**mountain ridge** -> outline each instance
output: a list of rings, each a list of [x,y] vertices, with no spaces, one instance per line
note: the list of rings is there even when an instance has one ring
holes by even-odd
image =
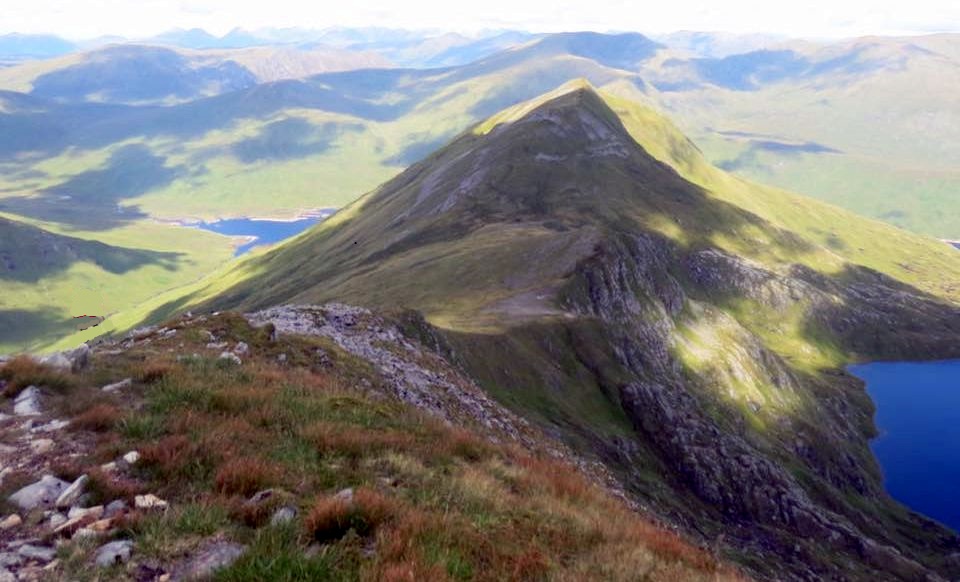
[[[849,360],[884,357],[933,358],[960,355],[960,312],[956,300],[960,258],[948,253],[920,256],[919,250],[944,246],[800,197],[751,185],[709,167],[692,144],[654,112],[596,92],[582,80],[504,112],[473,128],[322,224],[271,251],[256,254],[185,292],[158,299],[140,312],[155,321],[186,310],[260,309],[271,305],[345,300],[377,308],[411,308],[424,315],[409,320],[407,331],[436,346],[500,402],[605,463],[633,497],[703,540],[724,536],[723,550],[760,577],[824,577],[912,579],[957,573],[947,554],[960,542],[954,534],[896,504],[886,494],[867,440],[875,434],[871,404],[859,381],[841,370]],[[888,257],[866,254],[847,243],[883,234],[895,248]],[[846,224],[846,231],[824,231],[832,224]]]

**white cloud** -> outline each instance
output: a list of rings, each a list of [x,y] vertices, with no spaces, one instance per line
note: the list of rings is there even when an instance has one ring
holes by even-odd
[[[954,0],[915,0],[906,5],[900,0],[809,0],[805,2],[780,3],[767,0],[729,0],[708,2],[701,0],[668,0],[655,3],[626,0],[492,0],[457,4],[432,0],[379,1],[230,0],[3,0],[0,28],[6,32],[52,32],[75,38],[114,34],[134,37],[151,35],[168,29],[200,27],[221,35],[235,27],[249,28],[297,26],[307,28],[322,28],[332,26],[378,26],[472,31],[487,28],[520,28],[538,31],[581,30],[636,30],[648,32],[665,32],[675,30],[714,30],[831,37],[870,34],[901,34],[940,31],[960,31],[960,4]]]

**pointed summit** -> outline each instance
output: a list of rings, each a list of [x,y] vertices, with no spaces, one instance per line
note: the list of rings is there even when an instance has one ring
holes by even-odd
[[[506,109],[490,118],[476,127],[473,133],[482,134],[487,134],[499,125],[517,122],[539,108],[553,109],[580,108],[591,110],[603,117],[616,118],[616,114],[612,111],[588,80],[580,78],[568,82],[556,89],[531,100],[527,101]]]

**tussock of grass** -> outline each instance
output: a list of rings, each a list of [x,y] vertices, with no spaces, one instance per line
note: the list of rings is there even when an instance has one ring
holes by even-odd
[[[252,458],[230,460],[220,466],[215,477],[215,485],[218,492],[227,495],[239,495],[248,497],[262,490],[269,488],[277,479],[278,471],[276,467],[260,459]]]
[[[70,425],[72,429],[81,430],[86,430],[96,432],[105,432],[115,427],[121,419],[122,413],[117,407],[107,404],[99,404],[87,410],[74,418]]]
[[[305,519],[304,526],[307,534],[320,541],[338,540],[352,530],[362,536],[370,535],[378,527],[397,515],[399,511],[397,504],[374,490],[360,487],[349,500],[334,496],[325,496],[318,499]]]
[[[25,389],[32,385],[46,388],[60,392],[68,390],[72,385],[72,380],[68,375],[41,364],[29,356],[21,355],[12,359],[0,367],[0,380],[7,382],[3,390],[3,395],[9,398],[14,398]]]

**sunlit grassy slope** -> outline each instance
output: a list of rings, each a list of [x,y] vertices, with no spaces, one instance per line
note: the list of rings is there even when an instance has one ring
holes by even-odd
[[[960,125],[955,96],[960,84],[960,65],[957,58],[960,35],[936,35],[906,38],[864,38],[825,45],[794,43],[779,47],[780,53],[754,53],[726,61],[716,61],[716,75],[709,75],[677,55],[666,54],[642,71],[653,84],[664,81],[658,99],[713,161],[751,179],[811,195],[846,208],[918,232],[945,238],[960,238],[960,200],[954,194],[960,186],[958,136]]]
[[[74,318],[81,315],[108,317],[132,308],[160,292],[181,286],[204,276],[231,257],[232,249],[228,239],[205,231],[143,222],[102,233],[65,231],[55,225],[38,223],[30,225],[0,216],[0,353],[15,352],[45,344],[76,331],[78,323]]]
[[[946,301],[960,301],[960,254],[942,242],[907,232],[812,199],[744,181],[708,164],[695,146],[665,118],[649,106],[604,93],[601,114],[622,125],[639,146],[706,194],[703,204],[690,207],[663,194],[671,188],[687,188],[665,174],[649,185],[614,173],[601,176],[566,174],[571,189],[580,184],[604,184],[596,198],[578,201],[572,193],[556,198],[555,218],[562,222],[566,216],[587,217],[588,224],[569,232],[546,223],[509,224],[526,211],[497,201],[471,210],[468,218],[437,214],[435,196],[454,195],[463,176],[452,170],[447,178],[442,169],[459,168],[482,150],[497,151],[497,128],[510,126],[533,112],[581,91],[594,95],[583,80],[504,111],[455,140],[450,146],[354,203],[329,220],[272,251],[255,254],[194,285],[170,293],[108,321],[104,329],[124,330],[145,319],[209,302],[245,307],[288,301],[339,299],[378,305],[404,305],[421,309],[433,323],[451,329],[484,330],[533,318],[553,317],[548,290],[590,247],[593,228],[603,229],[604,213],[671,238],[681,245],[713,245],[782,272],[799,263],[825,274],[840,274],[849,264],[868,267]],[[524,147],[552,148],[535,136]],[[520,166],[511,170],[536,174],[536,168]],[[505,171],[489,160],[491,173]],[[638,189],[647,195],[628,194]]]

